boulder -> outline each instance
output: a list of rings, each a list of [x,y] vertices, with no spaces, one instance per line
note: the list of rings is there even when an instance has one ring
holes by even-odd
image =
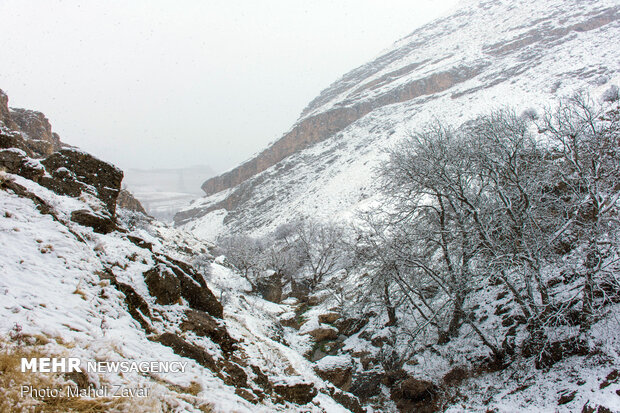
[[[352,382],[353,364],[352,360],[350,356],[326,356],[319,360],[315,363],[314,370],[319,377],[332,383],[337,387],[345,391],[349,390]]]
[[[303,333],[312,336],[315,342],[319,342],[327,340],[334,340],[338,338],[339,334],[337,329],[333,327],[325,325],[321,325],[318,327]]]
[[[72,212],[70,219],[74,222],[87,227],[93,228],[94,231],[98,233],[105,234],[109,233],[115,230],[116,228],[115,220],[106,212],[97,213],[86,209],[81,209]]]
[[[354,413],[365,413],[366,411],[362,406],[358,398],[347,393],[331,388],[330,387],[329,391],[332,398],[347,409]]]
[[[26,143],[35,154],[42,157],[48,156],[62,147],[58,135],[52,132],[51,124],[43,113],[31,110],[14,108],[9,108],[11,120],[15,123],[26,139]]]
[[[382,374],[375,371],[371,371],[354,375],[352,379],[351,385],[348,391],[352,394],[358,397],[362,401],[364,401],[381,393],[381,384],[384,377]]]
[[[9,149],[13,148],[21,150],[29,157],[31,158],[35,157],[33,153],[26,144],[25,141],[19,133],[11,130],[4,130],[0,129],[0,149]]]
[[[273,388],[276,393],[280,395],[283,399],[292,403],[302,405],[311,402],[317,394],[317,390],[312,383],[299,382],[297,383],[278,383],[274,384]]]
[[[8,105],[8,96],[0,89],[0,127],[2,123],[9,129],[13,130],[17,130],[17,126],[12,120],[10,115],[10,111]]]
[[[38,182],[45,172],[43,166],[37,161],[28,157],[25,151],[15,148],[8,149],[0,149],[0,167],[4,168],[7,172],[19,175],[27,179]]]
[[[156,298],[156,304],[169,305],[178,302],[181,297],[181,285],[176,275],[163,264],[159,264],[143,273],[144,280],[147,285],[150,295]]]
[[[89,154],[75,149],[62,149],[41,161],[50,176],[41,179],[40,184],[59,194],[77,197],[83,192],[89,193],[102,201],[110,215],[114,216],[116,208],[116,201],[119,194],[123,177],[123,172],[111,164],[100,160]]]
[[[268,277],[263,277],[258,279],[255,284],[256,288],[256,291],[260,294],[263,299],[276,303],[280,303],[282,299],[283,288],[282,283],[282,277],[279,273],[275,273]]]
[[[117,207],[140,213],[146,215],[148,215],[146,211],[138,199],[135,198],[129,191],[125,189],[121,189],[118,196],[117,201]]]
[[[337,321],[340,317],[340,314],[336,312],[330,311],[331,312],[324,313],[319,315],[318,318],[320,323],[323,323],[332,324]]]
[[[436,401],[438,392],[438,388],[431,382],[417,379],[412,377],[408,377],[392,386],[390,394],[391,399],[395,402],[400,412],[410,412],[429,413],[437,411]]]
[[[181,296],[188,301],[189,307],[198,310],[203,311],[217,318],[223,318],[223,307],[208,287],[202,276],[190,265],[162,254],[157,260],[159,263],[164,265],[174,273],[180,282]]]

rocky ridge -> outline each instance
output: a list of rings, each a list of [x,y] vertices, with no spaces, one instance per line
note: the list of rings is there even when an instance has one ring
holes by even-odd
[[[456,126],[479,113],[506,105],[514,106],[519,110],[543,107],[556,97],[569,94],[580,88],[606,88],[618,79],[617,48],[610,47],[618,34],[618,5],[612,1],[587,1],[576,4],[564,0],[526,1],[518,3],[464,0],[451,15],[430,23],[397,42],[392,49],[373,61],[350,72],[321,93],[302,113],[298,122],[279,140],[256,157],[228,172],[204,182],[203,188],[208,196],[178,213],[175,219],[177,225],[187,225],[202,235],[212,237],[225,228],[244,231],[267,231],[297,216],[309,216],[317,211],[326,217],[345,217],[351,209],[376,193],[372,179],[373,169],[380,161],[382,150],[406,136],[418,126],[439,117]]]

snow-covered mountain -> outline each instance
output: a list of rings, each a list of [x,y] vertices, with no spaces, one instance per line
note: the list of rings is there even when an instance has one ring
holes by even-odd
[[[519,110],[540,109],[556,97],[570,94],[583,88],[594,94],[620,82],[620,47],[620,6],[616,0],[525,0],[517,1],[465,0],[449,15],[428,24],[395,43],[393,47],[371,62],[353,70],[331,85],[309,104],[293,127],[278,140],[255,157],[234,169],[203,183],[207,196],[178,213],[174,221],[201,236],[212,238],[226,231],[264,233],[298,217],[317,216],[332,219],[347,219],[352,211],[373,199],[377,192],[373,169],[382,158],[382,151],[429,121],[439,119],[453,125],[458,125],[478,114],[507,105]]]

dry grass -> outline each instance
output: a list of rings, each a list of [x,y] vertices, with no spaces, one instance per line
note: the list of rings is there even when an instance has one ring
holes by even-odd
[[[49,354],[43,346],[47,343],[54,342],[41,335],[29,336],[21,335],[19,341],[0,337],[0,412],[14,413],[85,412],[91,413],[100,412],[162,412],[174,410],[175,400],[182,400],[191,404],[203,412],[212,412],[212,405],[196,396],[203,389],[199,383],[193,382],[188,388],[171,389],[167,392],[158,392],[145,397],[134,398],[122,397],[100,397],[90,398],[72,397],[61,391],[58,397],[37,397],[37,394],[21,393],[22,386],[30,386],[34,389],[63,389],[74,384],[63,373],[43,373],[21,372],[21,358],[50,357],[66,357],[66,355]],[[64,340],[53,339],[58,343]]]

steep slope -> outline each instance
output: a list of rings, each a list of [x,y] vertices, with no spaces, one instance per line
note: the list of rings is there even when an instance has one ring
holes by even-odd
[[[51,153],[36,151],[39,141],[27,126],[37,127],[45,117],[35,112],[28,122],[13,121],[13,111],[1,110],[0,131],[0,349],[0,411],[79,411],[220,412],[281,411],[344,412],[359,406],[358,400],[317,377],[310,362],[292,348],[278,321],[278,315],[291,311],[289,304],[276,305],[247,294],[246,282],[221,259],[216,261],[209,244],[146,216],[129,196],[117,205],[123,174],[119,169],[80,150],[47,146]],[[81,371],[25,371],[21,361],[39,357],[78,358]],[[6,108],[6,97],[1,93],[0,109]]]
[[[395,44],[393,48],[375,60],[346,74],[311,102],[291,130],[255,158],[226,173],[205,182],[202,189],[209,195],[176,215],[175,222],[210,238],[225,230],[265,232],[298,216],[346,217],[349,211],[377,192],[373,185],[373,169],[381,158],[381,150],[404,137],[418,126],[436,118],[457,125],[477,114],[508,104],[523,109],[542,106],[555,96],[569,94],[580,88],[603,89],[618,81],[618,49],[615,44],[620,31],[619,8],[616,1],[585,1],[577,3],[563,0],[509,2],[471,0],[463,2],[453,14],[424,26]]]

